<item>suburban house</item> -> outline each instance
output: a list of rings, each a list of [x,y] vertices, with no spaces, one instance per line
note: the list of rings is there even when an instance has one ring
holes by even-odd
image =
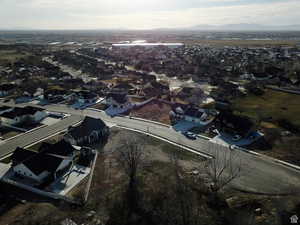
[[[142,91],[143,92],[145,96],[150,97],[161,96],[159,95],[169,94],[169,86],[160,82],[154,81],[150,81],[152,82],[149,82],[143,86]]]
[[[16,88],[16,85],[11,83],[6,83],[8,84],[4,84],[0,85],[0,97],[2,97],[7,96],[13,93]]]
[[[109,93],[106,98],[106,104],[113,108],[122,109],[130,108],[131,106],[131,102],[130,102],[126,93]]]
[[[5,112],[0,115],[0,118],[2,125],[11,126],[12,126],[23,123],[24,122],[29,121],[33,123],[37,123],[43,119],[47,116],[47,112],[43,109],[35,107],[28,106],[23,108],[20,107],[16,107],[11,110]]]
[[[98,119],[90,117],[85,117],[85,118],[82,123],[76,126],[70,126],[67,133],[64,137],[64,141],[65,140],[73,145],[81,146],[87,144],[94,144],[99,142],[107,137],[109,133],[109,129],[104,122],[100,119]]]
[[[256,128],[254,123],[249,119],[248,118],[232,114],[231,112],[227,112],[225,111],[220,113],[216,119],[216,126],[219,132],[222,134],[222,133],[226,135],[234,136],[238,135],[239,137],[244,138],[248,137],[255,129]]]
[[[44,94],[44,99],[45,99],[51,102],[58,101],[62,101],[68,98],[69,94],[68,96],[68,91],[64,89],[56,88],[54,89],[50,89],[45,91]]]
[[[75,92],[78,98],[78,102],[82,104],[88,104],[95,103],[97,100],[99,96],[98,95],[93,93],[89,91],[78,91],[80,92]]]
[[[112,87],[112,90],[115,92],[125,92],[131,94],[135,94],[136,90],[136,88],[132,85],[128,83],[123,82],[125,83],[120,83]]]
[[[50,180],[54,180],[66,173],[72,165],[74,158],[76,149],[69,143],[63,140],[55,144],[43,143],[40,148],[38,153],[29,150],[23,149],[18,147],[14,152],[12,156],[12,169],[14,173],[18,175],[31,180],[37,184],[41,184]]]
[[[172,107],[172,111],[170,113],[170,117],[173,122],[176,122],[182,120],[195,123],[201,125],[207,125],[211,123],[215,118],[217,114],[217,112],[211,112],[208,110],[196,107],[197,106],[191,105],[176,104]]]

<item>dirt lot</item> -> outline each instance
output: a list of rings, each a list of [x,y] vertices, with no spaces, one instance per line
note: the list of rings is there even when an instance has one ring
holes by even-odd
[[[119,141],[126,135],[143,139],[145,144],[144,150],[147,157],[147,162],[138,175],[138,179],[143,181],[140,188],[143,190],[143,195],[159,194],[157,196],[165,196],[172,187],[172,176],[174,169],[171,164],[169,155],[174,152],[178,152],[179,163],[183,171],[182,176],[187,177],[192,176],[187,173],[198,167],[203,160],[191,153],[184,152],[168,143],[164,143],[156,139],[132,132],[113,128],[107,144],[103,147],[98,146],[99,156],[96,165],[88,202],[83,206],[73,206],[64,202],[48,200],[14,188],[0,186],[0,198],[3,205],[1,195],[7,196],[6,200],[10,203],[9,207],[3,208],[0,212],[0,224],[15,225],[56,225],[67,219],[70,219],[78,224],[86,224],[93,225],[108,224],[109,218],[116,216],[113,210],[121,210],[114,204],[126,188],[127,182],[127,178],[116,156],[116,149],[120,146]],[[272,224],[277,225],[282,224],[283,218],[287,218],[291,215],[300,213],[300,196],[265,196],[241,193],[232,190],[228,190],[222,195],[228,206],[226,217],[231,218],[235,218],[235,222],[231,225],[254,224]],[[206,220],[210,218],[207,215],[221,216],[210,211],[212,210],[207,207],[200,217]],[[82,196],[82,189],[76,188],[71,195],[79,197]],[[245,223],[244,218],[252,218],[252,223]],[[172,207],[173,195],[167,207]],[[213,219],[205,224],[215,224]],[[22,198],[26,200],[26,203],[21,203]]]
[[[139,108],[135,109],[131,111],[131,116],[138,117],[154,121],[159,122],[170,125],[171,123],[169,116],[169,112],[171,111],[171,106],[165,103],[160,102],[156,100],[155,100]]]

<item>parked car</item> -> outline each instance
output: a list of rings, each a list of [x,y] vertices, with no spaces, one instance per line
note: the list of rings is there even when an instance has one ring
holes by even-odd
[[[234,141],[238,141],[242,138],[241,137],[240,135],[237,135],[233,136],[232,140]]]
[[[183,132],[183,135],[188,138],[194,140],[197,138],[197,135],[191,132],[185,131],[187,132]]]

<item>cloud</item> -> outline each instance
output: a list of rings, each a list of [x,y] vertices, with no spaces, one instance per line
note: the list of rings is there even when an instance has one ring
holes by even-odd
[[[297,23],[300,19],[299,11],[300,7],[299,0],[202,0],[120,0],[25,0],[0,0],[1,4],[0,13],[0,26],[5,28],[14,27],[43,28],[60,29],[66,28],[73,29],[116,28],[136,28],[140,29],[145,28],[172,27],[187,27],[202,24],[222,24],[239,23],[286,24]]]

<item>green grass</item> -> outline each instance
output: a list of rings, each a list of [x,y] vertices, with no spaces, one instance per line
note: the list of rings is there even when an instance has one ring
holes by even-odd
[[[8,132],[2,135],[3,138],[6,139],[16,136],[19,134],[23,133],[21,132],[15,131],[12,131]]]
[[[300,95],[286,93],[277,91],[269,90],[267,89],[264,95],[260,96],[256,96],[252,95],[242,98],[237,99],[233,104],[233,109],[240,114],[245,115],[255,120],[261,118],[265,118],[272,117],[272,120],[275,121],[279,119],[286,119],[296,126],[300,126]]]
[[[5,158],[2,160],[0,162],[5,164],[9,164],[11,161],[11,156],[6,158]]]
[[[188,160],[198,161],[202,161],[205,159],[196,154],[182,149],[182,148],[176,146],[169,143],[164,142],[158,139],[152,137],[148,137],[147,141],[150,145],[159,146],[160,149],[164,152],[171,155],[171,154],[176,153],[177,157],[181,160],[185,160],[190,161]]]
[[[18,52],[14,50],[0,50],[0,62],[6,61],[7,62],[13,63],[19,60],[20,59],[28,57],[31,54],[23,52]]]

